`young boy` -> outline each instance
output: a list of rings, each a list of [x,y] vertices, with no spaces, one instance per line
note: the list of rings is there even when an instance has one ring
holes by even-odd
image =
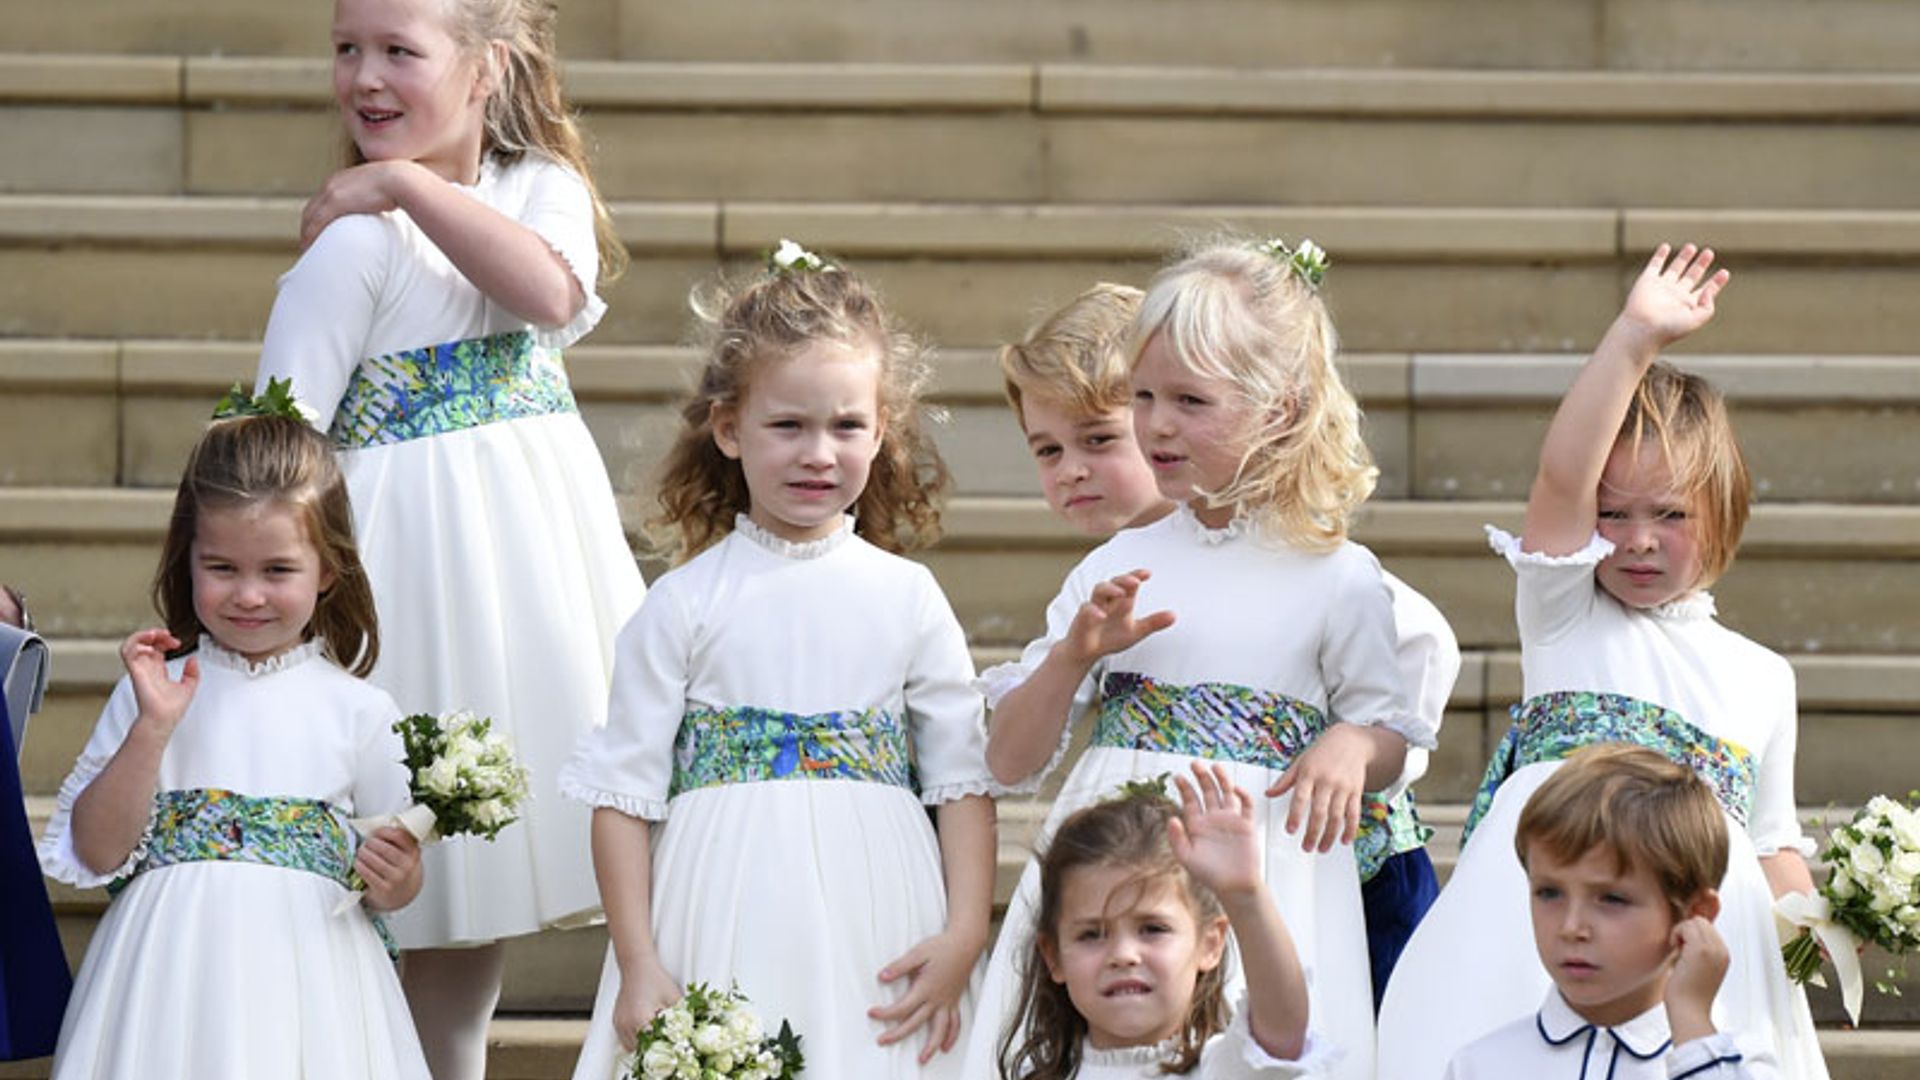
[[[1048,507],[1084,533],[1103,539],[1121,529],[1147,525],[1171,512],[1174,504],[1162,496],[1133,433],[1127,345],[1132,323],[1143,296],[1139,289],[1101,282],[1077,297],[999,353],[1007,397],[1034,456]],[[1428,751],[1409,747],[1403,772],[1391,790],[1368,795],[1362,804],[1362,834],[1357,841],[1376,1010],[1391,971],[1412,932],[1438,894],[1438,883],[1424,845],[1430,832],[1418,823],[1409,786],[1427,771]],[[1423,596],[1383,570],[1392,597],[1398,640],[1395,657],[1413,709],[1438,729],[1461,664],[1457,642],[1443,615]]]
[[[1712,793],[1689,769],[1652,750],[1621,744],[1598,744],[1575,752],[1527,801],[1516,829],[1515,848],[1528,877],[1535,947],[1555,986],[1540,1009],[1467,1045],[1449,1062],[1447,1080],[1488,1080],[1495,1077],[1609,1077],[1613,1080],[1760,1080],[1778,1075],[1771,1049],[1746,1046],[1730,1034],[1717,1032],[1710,1014],[1729,964],[1728,950],[1711,922],[1719,910],[1718,886],[1728,865],[1728,839],[1723,814]]]

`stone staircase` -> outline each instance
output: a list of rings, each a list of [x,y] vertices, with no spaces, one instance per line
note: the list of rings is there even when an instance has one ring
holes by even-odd
[[[1038,628],[1043,604],[1086,545],[1044,513],[990,350],[1097,278],[1143,282],[1170,244],[1224,225],[1319,240],[1336,258],[1328,289],[1384,477],[1358,537],[1448,613],[1468,657],[1422,797],[1449,864],[1460,818],[1520,685],[1508,571],[1485,550],[1480,524],[1516,525],[1546,417],[1651,246],[1667,237],[1711,242],[1737,275],[1715,322],[1680,359],[1727,390],[1762,496],[1736,567],[1716,591],[1726,621],[1792,658],[1800,681],[1799,794],[1807,817],[1916,786],[1920,728],[1920,212],[1920,76],[1907,73],[1920,38],[1920,8],[1879,0],[1055,0],[644,3],[639,0],[567,0],[561,27],[569,90],[596,142],[596,175],[635,258],[600,329],[568,359],[585,414],[635,523],[696,357],[682,347],[687,287],[790,236],[854,261],[941,350],[935,399],[951,416],[939,435],[958,482],[945,541],[928,556],[984,662],[1005,657]],[[59,6],[0,0],[8,35],[0,70],[0,578],[25,588],[56,647],[55,687],[21,765],[39,819],[118,674],[113,642],[151,617],[145,597],[178,467],[213,398],[251,369],[277,275],[292,262],[299,204],[333,166],[325,59],[328,7],[231,0],[113,0],[83,18]],[[598,930],[516,942],[490,1075],[546,1079],[568,1075],[605,942]],[[1920,1006],[1910,997],[1869,999],[1866,1031],[1840,1030],[1835,1000],[1815,997],[1836,1078],[1911,1077],[1920,1058]],[[1044,802],[1004,805],[1000,892],[1008,890]],[[104,899],[61,889],[54,901],[76,960]],[[0,1078],[44,1076],[42,1062],[0,1067]]]

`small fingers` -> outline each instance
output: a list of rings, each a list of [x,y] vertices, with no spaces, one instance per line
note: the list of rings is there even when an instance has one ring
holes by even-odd
[[[928,1022],[934,1009],[931,1002],[918,1002],[915,1008],[902,1020],[881,1033],[876,1040],[881,1045],[888,1045],[903,1040]]]

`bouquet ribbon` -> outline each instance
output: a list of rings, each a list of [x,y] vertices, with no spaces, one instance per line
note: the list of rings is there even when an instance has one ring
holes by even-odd
[[[1862,944],[1851,931],[1831,921],[1831,907],[1826,897],[1802,892],[1789,892],[1775,900],[1773,909],[1777,918],[1788,927],[1802,928],[1811,932],[1827,954],[1840,981],[1844,1005],[1852,1022],[1858,1026],[1864,989],[1858,950]]]
[[[400,828],[424,845],[439,838],[436,815],[430,807],[417,803],[400,812],[348,819],[348,825],[361,837],[368,837],[379,828],[390,826]],[[365,896],[364,891],[355,890],[336,907],[334,914],[340,915],[360,904]]]

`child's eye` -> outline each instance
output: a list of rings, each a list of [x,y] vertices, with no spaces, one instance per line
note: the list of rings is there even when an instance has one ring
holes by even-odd
[[[357,47],[353,44],[349,42],[338,42],[335,46],[335,51],[337,56],[348,56],[353,54],[357,51]]]
[[[1203,406],[1209,403],[1207,400],[1201,397],[1190,394],[1180,394],[1178,400],[1180,404],[1188,406]]]
[[[1075,933],[1075,941],[1088,942],[1100,940],[1102,935],[1098,929],[1088,928]]]
[[[1153,399],[1151,391],[1142,389],[1134,391],[1133,398],[1135,403],[1140,404],[1151,403]]]
[[[837,429],[844,431],[864,431],[869,426],[865,420],[857,418],[840,419],[836,424]]]
[[[387,50],[389,56],[408,57],[417,55],[414,51],[404,46],[398,45],[390,45]]]
[[[1600,520],[1613,521],[1625,520],[1627,515],[1624,511],[1613,509],[1603,509],[1598,510],[1597,515]]]
[[[1685,510],[1677,509],[1664,509],[1657,512],[1656,516],[1659,520],[1671,522],[1678,522],[1687,520],[1689,515]]]
[[[1103,449],[1118,441],[1118,436],[1111,434],[1101,433],[1087,436],[1084,441],[1086,446],[1091,449]]]
[[[1062,452],[1062,448],[1054,444],[1035,446],[1032,451],[1035,458],[1044,461],[1058,457]]]
[[[1615,906],[1630,906],[1633,902],[1632,898],[1616,892],[1608,892],[1602,894],[1600,898],[1602,903]]]
[[[1536,900],[1545,901],[1557,900],[1562,895],[1558,888],[1551,886],[1536,886],[1531,894]]]

